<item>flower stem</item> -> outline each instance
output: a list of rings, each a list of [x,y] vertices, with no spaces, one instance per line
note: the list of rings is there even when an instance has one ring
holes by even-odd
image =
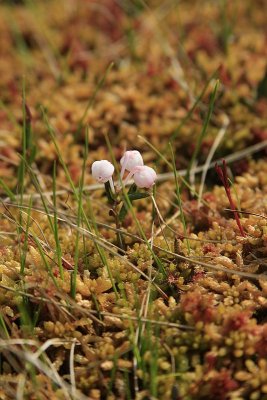
[[[227,167],[226,162],[224,159],[223,162],[222,167],[217,164],[215,166],[216,171],[225,189],[225,191],[229,201],[230,207],[234,214],[234,216],[240,232],[243,237],[247,237],[246,236],[245,232],[241,224],[239,215],[237,211],[236,212],[236,207],[234,202],[232,198],[231,191],[229,183],[229,181],[227,173]]]

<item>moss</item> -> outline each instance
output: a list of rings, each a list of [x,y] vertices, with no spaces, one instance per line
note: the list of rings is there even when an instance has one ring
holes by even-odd
[[[197,198],[181,184],[181,197],[186,226],[182,225],[177,206],[173,179],[161,180],[171,168],[138,135],[142,136],[171,162],[168,143],[171,139],[177,169],[187,169],[201,131],[213,85],[211,81],[193,113],[187,118],[195,100],[215,69],[220,82],[214,112],[199,152],[198,165],[205,162],[226,116],[230,122],[213,158],[219,159],[267,139],[266,98],[256,95],[266,73],[265,6],[263,1],[224,2],[225,8],[215,2],[197,0],[163,6],[159,0],[151,0],[146,8],[137,2],[105,0],[100,5],[82,1],[68,2],[51,0],[48,8],[45,2],[37,1],[30,7],[24,1],[0,4],[0,84],[2,103],[0,114],[0,177],[5,184],[0,186],[0,338],[0,398],[62,399],[67,397],[98,399],[183,399],[254,400],[267,398],[266,377],[267,336],[265,267],[267,236],[266,202],[267,182],[266,150],[228,164],[228,173],[233,183],[232,197],[240,209],[240,221],[246,235],[242,237],[229,206],[229,201],[212,168],[208,174],[203,194],[204,203],[199,206]],[[125,241],[125,249],[117,248],[116,227],[103,189],[92,190],[91,163],[99,159],[111,159],[103,136],[108,133],[117,162],[126,148],[141,150],[145,163],[156,168],[160,178],[154,197],[165,222],[155,212],[151,199],[146,198],[134,203],[133,210],[151,247],[147,246],[131,213],[127,214],[121,228]],[[36,152],[31,172],[26,168],[22,206],[19,194],[15,201],[7,200],[7,187],[16,195],[18,190],[18,166],[21,161],[23,114],[21,104],[21,83],[26,76],[26,102],[31,114],[31,125]],[[78,188],[82,172],[85,136],[88,130],[89,155],[86,163],[82,204],[88,223],[82,218],[78,221],[78,206],[41,112],[40,105],[45,109],[73,183]],[[55,236],[52,173],[54,162],[56,166],[57,207],[59,248]],[[97,87],[111,61],[115,63],[108,73],[102,87]],[[75,299],[71,290],[75,265],[77,270]],[[191,182],[199,192],[199,177],[191,175]],[[77,240],[77,223],[84,231]],[[33,367],[26,355],[39,362]],[[36,174],[39,185],[34,184],[32,173]],[[44,348],[43,356],[37,357],[38,351]],[[32,210],[28,218],[30,199]],[[43,202],[38,191],[43,191]]]

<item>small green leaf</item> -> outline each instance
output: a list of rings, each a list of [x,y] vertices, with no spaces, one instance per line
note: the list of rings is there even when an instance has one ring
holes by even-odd
[[[122,222],[125,218],[127,214],[128,210],[125,204],[127,203],[124,203],[121,208],[118,217],[120,222]],[[129,198],[130,202],[131,200],[130,196],[136,193],[137,189],[137,187],[135,183],[133,183],[130,187],[127,194]]]
[[[127,194],[128,194],[128,196],[136,192],[137,191],[137,187],[135,183],[133,183],[130,187]]]
[[[16,200],[16,198],[12,191],[9,188],[1,178],[0,179],[0,185],[11,200],[14,201]]]
[[[125,218],[127,214],[128,210],[129,209],[127,209],[125,204],[123,204],[120,210],[118,217],[120,222],[122,222]]]
[[[105,185],[105,190],[108,200],[109,203],[113,205],[115,201],[115,198],[113,193],[111,189],[110,183],[108,182],[106,182]]]
[[[132,201],[148,197],[151,195],[147,192],[142,192],[144,193],[138,192],[130,194],[128,196],[131,201]]]
[[[128,194],[127,194],[129,199],[131,203],[136,200],[137,200],[148,197],[151,195],[147,192],[138,192],[137,190],[137,186],[134,184],[133,183],[129,189]],[[125,201],[121,208],[118,217],[119,217],[119,221],[122,222],[126,216],[128,211],[128,209],[126,205],[126,203]]]

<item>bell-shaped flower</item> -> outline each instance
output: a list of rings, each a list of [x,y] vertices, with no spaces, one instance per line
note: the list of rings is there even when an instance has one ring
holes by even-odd
[[[125,185],[133,176],[133,179],[137,187],[142,188],[151,188],[155,182],[156,181],[157,175],[154,169],[150,167],[146,166],[137,166],[131,171],[125,180],[124,183]]]
[[[139,151],[135,150],[130,150],[132,151],[126,151],[120,161],[121,167],[121,178],[123,178],[125,171],[126,170],[130,172],[136,167],[145,165],[144,164],[143,159]]]
[[[105,183],[110,182],[110,185],[114,193],[114,186],[112,178],[112,176],[114,172],[114,167],[112,163],[111,163],[107,160],[98,160],[100,161],[95,161],[92,165],[92,175],[94,179],[101,183]]]
[[[152,187],[156,181],[157,175],[154,169],[150,167],[146,166],[139,166],[134,169],[133,179],[137,187],[142,188],[146,188],[148,189]]]

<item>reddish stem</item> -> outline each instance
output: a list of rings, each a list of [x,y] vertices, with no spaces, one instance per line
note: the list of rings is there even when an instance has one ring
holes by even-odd
[[[241,234],[244,238],[246,235],[240,221],[240,218],[238,212],[236,211],[236,207],[234,202],[232,198],[231,191],[228,178],[226,161],[224,159],[223,162],[222,167],[220,166],[216,163],[215,168],[218,175],[225,189],[225,191],[229,201],[231,210],[233,211],[235,219]]]

